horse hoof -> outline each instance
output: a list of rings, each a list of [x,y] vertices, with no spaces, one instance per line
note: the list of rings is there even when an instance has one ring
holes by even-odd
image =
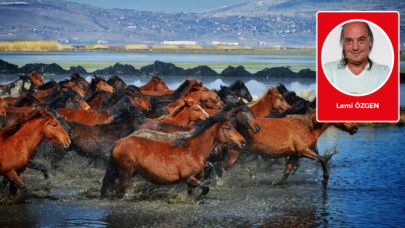
[[[274,181],[273,180],[272,185],[276,187],[280,187],[283,186],[283,182],[281,181]]]

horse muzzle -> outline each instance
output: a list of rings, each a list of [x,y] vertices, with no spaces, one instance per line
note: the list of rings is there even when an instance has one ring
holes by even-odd
[[[241,146],[238,148],[242,148],[246,146],[246,142],[245,139],[242,143],[241,141]]]
[[[66,150],[68,150],[70,148],[71,142],[70,140],[67,141],[62,144],[62,147]]]
[[[349,133],[351,134],[349,135],[353,135],[357,133],[358,129],[358,127],[355,127],[351,129]]]

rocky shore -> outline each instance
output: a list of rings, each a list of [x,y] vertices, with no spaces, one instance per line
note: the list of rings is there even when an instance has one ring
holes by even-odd
[[[63,74],[80,73],[78,74],[94,73],[97,75],[123,75],[146,76],[152,75],[161,76],[212,76],[235,77],[260,77],[283,78],[309,78],[316,79],[316,72],[309,69],[305,69],[298,72],[294,72],[288,67],[282,67],[266,68],[253,74],[248,71],[242,66],[233,67],[229,66],[220,73],[207,66],[200,66],[188,69],[184,69],[173,64],[159,61],[156,61],[152,64],[146,65],[137,70],[133,65],[117,63],[113,66],[108,67],[103,69],[99,69],[93,72],[88,72],[81,66],[71,66],[69,70],[65,70],[59,65],[55,63],[49,64],[38,63],[32,64],[32,63],[19,67],[17,65],[9,63],[0,59],[0,74],[16,74],[29,73],[33,71],[44,75],[51,74]]]

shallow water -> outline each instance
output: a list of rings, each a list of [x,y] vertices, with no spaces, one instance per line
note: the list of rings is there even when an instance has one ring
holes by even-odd
[[[133,178],[123,200],[99,200],[99,191],[104,170],[98,162],[89,164],[88,160],[73,153],[68,154],[62,161],[60,171],[51,170],[52,182],[49,193],[43,190],[39,191],[23,205],[6,207],[0,207],[0,223],[2,227],[402,227],[405,222],[404,170],[405,160],[403,155],[405,128],[360,128],[359,132],[353,136],[335,129],[329,129],[320,139],[318,145],[321,154],[328,150],[338,150],[329,162],[330,179],[327,191],[321,187],[322,170],[316,162],[304,159],[296,173],[291,175],[283,187],[273,187],[271,183],[281,177],[284,162],[280,159],[276,161],[254,156],[246,159],[238,164],[223,176],[217,184],[210,183],[211,189],[206,198],[196,205],[193,198],[188,198],[185,184],[161,187],[150,184],[139,178]],[[42,175],[36,171],[28,170],[21,175],[28,184],[42,180]],[[244,167],[249,167],[257,173],[257,179],[253,179],[244,171]],[[201,190],[195,189],[194,199]]]

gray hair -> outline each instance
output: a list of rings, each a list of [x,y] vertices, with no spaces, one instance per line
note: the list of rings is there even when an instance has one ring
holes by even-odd
[[[343,47],[344,43],[344,29],[346,25],[350,23],[350,22],[349,22],[342,25],[342,28],[340,36],[340,44],[342,47],[342,58],[339,65],[339,68],[345,68],[347,64],[347,57],[345,53],[345,51]],[[371,40],[371,45],[369,48],[370,53],[374,44],[374,37],[371,29],[368,24],[369,23],[363,22],[365,25],[367,29],[368,35],[368,39],[369,43]],[[370,58],[367,55],[368,62],[370,66],[369,66],[368,70],[370,70],[372,66],[372,62]]]

